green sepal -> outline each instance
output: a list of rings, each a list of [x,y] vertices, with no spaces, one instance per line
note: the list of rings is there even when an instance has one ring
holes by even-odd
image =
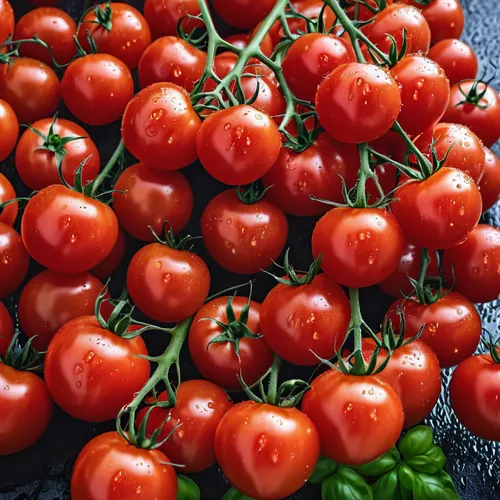
[[[317,463],[315,468],[311,476],[308,481],[313,484],[319,484],[336,472],[339,466],[336,462],[328,458],[320,456]]]
[[[427,426],[423,425],[413,427],[400,441],[398,447],[405,460],[409,458],[424,454],[430,449],[433,444],[433,434],[431,429]]]
[[[363,477],[354,470],[344,466],[340,466],[337,472],[323,482],[322,487],[322,500],[373,500],[372,490]]]
[[[178,483],[178,489],[177,493],[176,500],[200,500],[201,496],[200,490],[196,483],[191,479],[183,475],[177,475]]]

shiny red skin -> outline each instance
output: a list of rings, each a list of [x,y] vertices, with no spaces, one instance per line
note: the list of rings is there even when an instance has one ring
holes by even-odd
[[[122,125],[122,137],[126,147],[138,160],[160,170],[177,170],[195,161],[197,157],[196,150],[196,139],[201,123],[200,119],[192,107],[187,92],[177,85],[170,83],[156,83],[139,92],[129,103],[123,116]]]
[[[400,162],[404,160],[406,149],[406,145],[404,141],[399,134],[391,130],[388,131],[388,132],[374,141],[370,142],[370,147],[383,154]]]
[[[310,419],[296,408],[281,408],[267,404],[259,404],[252,401],[245,401],[234,406],[226,413],[217,429],[215,440],[215,451],[218,463],[222,471],[234,487],[247,496],[268,500],[287,497],[302,487],[313,472],[319,453],[318,433]]]
[[[464,13],[463,9],[460,4],[459,0],[433,0],[429,5],[422,10],[422,13],[430,27],[431,33],[431,43],[434,44],[444,39],[451,38],[459,38],[463,31],[465,22]]]
[[[16,169],[24,184],[32,190],[40,190],[53,184],[61,184],[56,164],[56,155],[48,150],[37,149],[44,144],[44,140],[30,129],[26,129],[20,139],[16,149],[15,158]],[[74,122],[58,117],[53,127],[53,133],[58,134],[61,138],[76,137],[83,138],[67,143],[64,147],[67,153],[62,163],[62,172],[66,181],[73,186],[76,172],[83,161],[88,159],[81,170],[84,187],[97,176],[100,170],[100,155],[95,143],[89,136],[88,132]],[[53,118],[46,118],[32,123],[32,127],[48,137],[49,130],[53,122]]]
[[[159,441],[165,439],[172,432],[171,436],[159,449],[170,458],[172,463],[182,465],[176,469],[182,474],[201,472],[216,463],[214,446],[216,429],[225,413],[233,406],[227,394],[218,386],[205,380],[190,380],[181,383],[178,387],[176,405],[171,409],[164,409],[156,408],[150,414],[146,427],[147,434],[152,433],[158,428],[162,426],[162,430],[159,436]],[[137,417],[138,423],[142,421],[147,411],[146,407],[139,412]],[[165,391],[158,396],[158,401],[167,401],[168,397]]]
[[[487,211],[490,208],[497,202],[500,197],[500,159],[492,151],[485,147],[484,146],[485,156],[485,169],[479,185],[483,204],[483,212]]]
[[[321,266],[329,278],[342,285],[355,288],[371,286],[387,278],[397,266],[405,246],[403,233],[396,219],[385,209],[368,208],[364,209],[348,208],[334,208],[322,217],[315,226],[312,237],[312,249],[314,257],[323,256]]]
[[[292,0],[291,3],[296,12],[312,20],[317,20],[321,12],[325,5],[323,0]],[[306,33],[308,31],[306,22],[304,18],[292,18],[288,20],[289,29],[292,34]],[[327,7],[324,11],[323,17],[324,27],[326,31],[330,30],[335,22],[336,17],[331,8]],[[279,24],[278,36],[283,37],[283,28]],[[275,39],[275,43],[279,42],[279,38],[277,41]]]
[[[0,222],[0,275],[2,278],[0,281],[0,299],[5,297],[15,291],[23,281],[27,274],[30,260],[20,235],[12,226]]]
[[[152,243],[138,250],[129,264],[127,275],[127,287],[131,298],[140,311],[150,318],[165,323],[182,321],[195,313],[203,304],[207,297],[210,286],[210,274],[205,262],[198,256],[188,251],[176,250],[159,243]]]
[[[360,21],[364,21],[369,20],[374,18],[375,14],[365,6],[361,3],[356,0],[347,0],[347,4],[351,4],[346,11],[351,19],[356,19]],[[375,8],[378,8],[377,4],[375,0],[368,0],[366,3]],[[393,2],[393,0],[387,0],[387,5],[391,5]],[[403,1],[402,3],[407,3]]]
[[[377,376],[361,376],[347,375],[335,369],[331,369],[317,377],[311,384],[311,388],[305,395],[302,402],[302,410],[312,421],[319,431],[322,455],[346,465],[360,465],[368,463],[392,448],[399,437],[403,426],[404,416],[402,404],[397,394],[387,381]]]
[[[0,173],[0,204],[13,199],[17,196],[15,191],[12,185],[8,179],[4,175]],[[0,212],[0,222],[12,226],[16,219],[18,212],[18,202],[14,202],[4,207]]]
[[[176,475],[173,467],[169,465],[170,459],[158,450],[150,450],[138,448],[130,444],[116,432],[112,431],[99,435],[88,442],[78,456],[71,477],[71,499],[76,500],[98,500],[127,499],[148,500],[156,498],[163,500],[175,500],[178,488]]]
[[[160,235],[166,220],[175,234],[183,230],[191,216],[193,208],[193,193],[188,181],[181,173],[174,171],[160,171],[139,163],[126,169],[119,177],[114,187],[113,200],[113,208],[121,225],[126,232],[143,241],[154,241],[155,237],[148,226],[152,226],[156,234]]]
[[[52,185],[38,192],[26,205],[21,223],[21,232],[24,244],[31,257],[48,269],[67,274],[73,274],[91,269],[102,261],[110,253],[116,242],[118,231],[118,222],[111,208],[98,200],[84,196],[61,185]]]
[[[275,0],[260,0],[256,2],[252,0],[234,0],[228,3],[226,0],[213,0],[212,5],[215,11],[230,25],[241,29],[252,29],[269,14],[275,4]]]
[[[444,167],[425,180],[411,182],[400,187],[396,192],[394,197],[399,201],[391,203],[391,211],[398,221],[407,239],[415,244],[432,250],[452,248],[465,240],[470,232],[476,227],[482,212],[482,204],[480,192],[473,180],[466,174],[460,170]],[[451,199],[456,203],[450,203]]]
[[[102,280],[105,280],[115,272],[123,259],[126,249],[126,239],[124,231],[119,227],[117,240],[109,255],[100,263],[89,271],[93,275]]]
[[[13,34],[15,25],[15,21],[14,12],[11,5],[8,0],[0,0],[0,42],[3,43],[7,39],[9,35]]]
[[[16,115],[10,104],[0,98],[0,134],[2,138],[0,145],[0,161],[4,161],[11,153],[15,148],[19,134],[19,123]]]
[[[224,39],[233,45],[238,48],[243,49],[247,47],[260,26],[261,22],[248,34],[243,34],[245,33],[230,35]],[[268,32],[264,37],[260,45],[260,48],[264,55],[268,57],[272,55],[274,47],[273,41],[271,36]]]
[[[11,317],[7,309],[4,304],[0,301],[0,357],[4,357],[6,353],[14,334],[14,325]]]

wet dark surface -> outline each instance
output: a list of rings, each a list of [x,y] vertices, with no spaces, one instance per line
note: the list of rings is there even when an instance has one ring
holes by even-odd
[[[56,410],[48,431],[41,440],[28,450],[9,457],[0,457],[0,499],[5,500],[60,500],[69,498],[68,484],[73,463],[79,451],[94,436],[114,427],[114,422],[98,425],[80,422]],[[428,420],[448,457],[446,468],[453,478],[461,497],[467,500],[492,500],[500,498],[500,444],[488,442],[474,437],[460,425],[448,405],[447,387],[452,370],[445,370],[443,374],[444,388],[438,405]],[[468,16],[463,39],[473,46],[481,61],[481,69],[486,69],[491,76],[499,62],[500,0],[461,0]],[[195,194],[195,210],[187,232],[193,235],[199,235],[199,218],[204,206],[225,187],[211,178],[198,163],[182,170],[190,182]],[[300,268],[307,267],[311,259],[310,238],[315,220],[290,217],[289,245],[291,249],[291,260]],[[362,306],[365,317],[372,327],[376,328],[392,300],[374,287],[362,291]],[[205,472],[191,476],[201,488],[203,499],[219,500],[230,486],[215,465]],[[108,159],[119,140],[119,124],[110,127],[98,128],[84,127],[99,146],[103,160]],[[206,255],[202,243],[198,243],[197,251],[207,262],[211,270],[213,292],[244,282],[246,278],[225,272]],[[498,331],[498,314],[500,303],[495,302],[480,307],[485,328],[493,333]],[[169,340],[159,334],[150,333],[145,339],[152,355],[162,352]],[[254,290],[255,300],[262,300],[273,284],[269,276],[258,276]],[[28,194],[14,173],[14,164],[12,156],[0,168],[13,181],[18,192]],[[59,0],[59,6],[77,18],[81,14],[81,0]],[[321,495],[317,487],[307,485],[290,499],[318,499]],[[183,379],[195,378],[199,375],[188,359],[187,353],[183,352],[182,369]],[[283,377],[291,375],[309,378],[310,371],[286,366],[282,373]],[[26,0],[12,0],[17,20],[28,8]],[[497,207],[485,216],[489,223],[500,227],[500,209]],[[121,289],[124,272],[123,268],[115,274],[112,285],[115,290]],[[17,295],[4,300],[14,316]],[[129,258],[140,245],[129,237]],[[496,74],[493,85],[500,90],[500,75]],[[39,270],[33,263],[29,276],[36,274]],[[129,1],[140,8],[144,1]],[[67,111],[62,110],[62,117],[68,117]],[[36,419],[36,408],[32,416]]]

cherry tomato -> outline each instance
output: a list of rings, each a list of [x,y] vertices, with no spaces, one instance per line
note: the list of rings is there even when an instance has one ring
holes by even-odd
[[[238,344],[239,356],[235,353],[235,344],[231,342],[209,343],[223,333],[223,329],[214,322],[205,318],[228,324],[226,309],[229,297],[224,296],[215,299],[203,305],[194,318],[189,334],[189,349],[192,360],[198,370],[203,377],[223,387],[233,390],[241,390],[241,384],[237,377],[240,373],[245,383],[251,386],[261,378],[270,367],[273,361],[273,354],[265,340],[261,338],[239,338],[244,334],[243,326],[236,324],[230,325],[231,333],[240,340]],[[251,300],[248,318],[246,325],[251,332],[257,335],[261,334],[260,317],[260,304]],[[237,322],[240,318],[242,310],[249,303],[247,298],[237,296],[232,299],[232,306]]]
[[[302,410],[312,421],[319,432],[322,455],[346,465],[362,465],[374,460],[394,446],[403,428],[404,415],[402,404],[396,392],[387,381],[377,376],[363,376],[347,375],[335,369],[331,369],[316,378],[311,384],[311,389],[305,394],[302,404]]]
[[[90,270],[91,274],[102,280],[104,280],[114,273],[120,264],[124,256],[126,248],[126,238],[123,231],[119,226],[118,236],[115,244],[109,255],[99,264]]]
[[[479,185],[483,204],[483,212],[487,211],[490,208],[497,202],[500,197],[500,160],[492,151],[485,147],[484,146],[485,156],[485,169]]]
[[[386,133],[391,127],[399,114],[401,106],[400,91],[397,84],[391,75],[382,69],[372,64],[350,63],[338,67],[327,76],[319,86],[316,96],[316,107],[320,123],[332,137],[342,142],[357,143],[368,142],[376,139]]]
[[[4,357],[8,349],[14,334],[14,325],[11,317],[7,309],[4,304],[0,300],[0,357]]]
[[[319,445],[318,434],[314,426],[307,416],[295,408],[282,408],[267,404],[258,404],[251,401],[245,401],[234,406],[226,413],[217,429],[215,440],[215,451],[218,463],[223,473],[237,490],[248,496],[255,498],[270,499],[287,497],[302,487],[313,472],[319,453]]]
[[[455,38],[459,38],[463,31],[465,22],[463,9],[458,0],[433,0],[428,6],[423,9],[422,13],[429,25],[432,34],[431,43],[434,44],[444,39]]]
[[[111,55],[105,54],[90,54],[73,61],[66,69],[61,84],[61,94],[65,104],[71,113],[83,122],[89,125],[106,125],[120,119],[134,92],[133,80],[129,69],[122,61]]]
[[[174,469],[169,463],[169,459],[160,450],[151,450],[138,448],[130,444],[116,432],[112,431],[99,435],[88,442],[77,458],[71,477],[71,499],[76,500],[109,500],[116,498],[144,500],[148,499],[175,500],[177,493],[177,480]]]
[[[254,27],[268,15],[275,4],[275,0],[261,0],[257,3],[252,0],[234,0],[228,3],[226,0],[213,0],[212,4],[215,11],[230,25],[242,29],[250,29]]]
[[[404,141],[401,136],[397,133],[391,130],[388,131],[388,132],[380,137],[374,141],[369,144],[375,150],[388,156],[396,161],[403,162],[405,156],[406,150],[406,145]],[[368,178],[367,182],[370,180]]]
[[[237,34],[231,35],[225,38],[226,42],[227,41],[239,49],[243,49],[247,47],[260,26],[260,22],[249,34]],[[271,36],[268,32],[264,37],[260,45],[260,48],[263,54],[269,57],[272,55],[274,47],[273,41]]]
[[[241,201],[234,190],[228,190],[217,195],[206,207],[201,218],[201,231],[204,243],[211,257],[224,269],[240,274],[253,274],[269,267],[281,253],[285,245],[288,234],[288,223],[285,215],[278,207],[264,199],[251,204],[247,204]]]
[[[188,181],[181,173],[174,171],[160,171],[139,163],[128,168],[121,174],[114,187],[113,200],[113,208],[121,225],[129,234],[143,241],[155,241],[154,236],[149,226],[153,228],[156,234],[160,234],[166,220],[175,234],[183,230],[191,216],[193,208],[193,194]]]
[[[325,31],[331,30],[336,20],[336,17],[331,8],[325,6],[323,0],[293,0],[291,3],[296,12],[304,17],[295,18],[288,19],[288,23],[290,31],[293,35],[308,33],[307,24],[304,18],[305,17],[314,20],[318,20],[320,14],[323,8],[324,9],[323,20]],[[283,29],[278,21],[279,28],[278,33],[278,39],[276,43],[284,36]]]
[[[23,244],[21,237],[12,226],[0,222],[0,299],[5,297],[15,291],[23,281],[27,274],[29,265],[29,256]]]
[[[32,123],[32,128],[38,131],[47,137],[46,141],[30,129],[25,130],[17,146],[15,156],[16,169],[24,184],[33,190],[39,190],[54,184],[61,184],[56,161],[56,154],[43,146],[55,148],[61,147],[66,152],[62,164],[62,173],[64,178],[70,185],[74,185],[76,172],[83,161],[88,159],[81,170],[83,186],[86,185],[98,175],[100,168],[100,157],[99,152],[93,140],[89,138],[89,134],[81,127],[74,122],[58,117],[54,123],[52,118],[46,118]],[[62,145],[61,140],[69,137],[80,138]],[[52,136],[49,132],[53,124]]]
[[[51,185],[37,193],[26,205],[21,224],[21,234],[28,253],[42,265],[54,271],[69,274],[73,274],[85,271],[100,263],[110,253],[116,242],[118,231],[118,224],[115,214],[106,204],[60,185]]]
[[[126,147],[138,160],[160,170],[176,170],[190,164],[197,158],[196,151],[196,138],[201,122],[190,102],[189,96],[185,90],[172,83],[156,83],[139,92],[129,103],[123,116],[122,125],[122,136]]]
[[[14,12],[8,0],[0,0],[0,42],[3,43],[7,39],[9,35],[13,34],[15,25],[15,21]]]
[[[15,191],[12,185],[8,179],[4,175],[0,173],[0,204],[13,199],[17,196]],[[15,202],[8,205],[1,210],[0,211],[0,222],[12,226],[16,219],[18,212],[18,204],[19,203]]]
[[[11,153],[16,145],[19,134],[19,123],[16,115],[10,104],[0,98],[0,134],[2,138],[0,145],[0,161],[4,161]]]
[[[375,14],[360,1],[356,0],[347,0],[347,3],[350,4],[346,11],[351,19],[355,19],[360,21],[364,21],[369,20],[374,18]],[[378,10],[378,5],[376,0],[368,0],[366,3],[372,7]],[[393,0],[387,0],[387,5],[391,5],[393,2]],[[404,1],[400,3],[405,3]]]

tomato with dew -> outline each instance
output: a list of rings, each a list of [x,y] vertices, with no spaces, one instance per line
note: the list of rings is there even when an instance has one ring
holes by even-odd
[[[0,43],[2,43],[14,32],[15,22],[14,12],[11,5],[8,0],[0,0]]]
[[[485,155],[485,169],[479,185],[483,204],[483,212],[484,212],[491,208],[498,200],[500,196],[500,159],[488,148],[484,147]]]
[[[250,29],[254,27],[268,15],[275,4],[275,0],[261,0],[257,3],[252,0],[234,0],[228,3],[226,0],[214,0],[212,3],[215,11],[230,25],[241,29]]]
[[[123,230],[119,226],[118,236],[115,245],[108,256],[96,266],[88,271],[101,280],[104,280],[111,276],[117,269],[122,261],[125,254],[127,241]]]
[[[16,115],[9,103],[1,99],[0,100],[0,134],[2,138],[0,145],[0,161],[4,161],[9,156],[16,146],[19,134],[19,123]]]
[[[422,13],[430,27],[431,33],[431,43],[434,44],[444,39],[453,38],[459,38],[463,31],[465,22],[464,16],[464,12],[459,0],[433,0],[427,7],[423,8]]]
[[[4,175],[0,173],[0,204],[15,199],[17,195],[12,185],[8,179]],[[2,209],[0,209],[0,222],[9,225],[13,225],[16,219],[18,212],[18,202],[14,202],[7,205]]]
[[[172,35],[176,36],[178,24],[182,17],[181,26],[186,34],[196,27],[203,27],[203,21],[187,17],[190,16],[194,17],[200,14],[200,8],[197,0],[146,0],[144,4],[144,15],[150,27],[154,39],[158,38],[162,36]]]
[[[0,300],[0,357],[4,358],[6,354],[14,334],[14,325],[11,317],[7,309],[4,304]]]

